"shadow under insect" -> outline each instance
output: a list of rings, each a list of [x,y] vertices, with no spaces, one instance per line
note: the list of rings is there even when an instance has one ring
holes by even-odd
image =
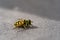
[[[32,25],[31,26],[27,26],[26,29],[23,27],[16,28],[18,29],[15,31],[19,32],[23,32],[27,30],[36,29],[39,27]]]
[[[32,25],[28,27],[26,28],[28,29],[35,29],[39,27]]]
[[[23,26],[18,28],[18,29],[23,28],[21,29],[35,29],[39,27],[32,25],[31,25],[29,26],[28,26],[25,28]]]

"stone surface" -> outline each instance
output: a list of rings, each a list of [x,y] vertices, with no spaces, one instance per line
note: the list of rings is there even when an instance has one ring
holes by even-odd
[[[22,12],[13,10],[4,9],[0,8],[0,40],[60,40],[60,21],[57,21],[44,18],[40,17],[36,15],[33,15],[32,13],[32,15],[29,13]],[[13,29],[13,25],[16,20],[20,18],[31,19],[33,21],[32,25],[33,23],[33,27],[37,27],[35,28],[33,28],[25,30],[17,29]]]

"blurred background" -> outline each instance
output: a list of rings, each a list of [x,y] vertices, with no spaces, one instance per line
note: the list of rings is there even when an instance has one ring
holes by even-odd
[[[50,19],[60,21],[60,0],[0,0],[0,8],[4,8],[14,10],[12,9],[17,9],[23,12],[27,12],[33,14],[35,14],[41,17]]]

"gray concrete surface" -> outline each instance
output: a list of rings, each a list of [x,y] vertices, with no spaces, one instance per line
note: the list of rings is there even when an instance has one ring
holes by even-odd
[[[60,15],[60,7],[59,3],[60,5],[60,0],[0,0],[0,40],[60,40],[60,17],[59,19]],[[37,28],[32,29],[32,28],[27,30],[17,29],[15,29],[13,30],[14,25],[13,27],[14,22],[19,18],[23,18],[30,19],[33,21],[34,28],[36,25]]]

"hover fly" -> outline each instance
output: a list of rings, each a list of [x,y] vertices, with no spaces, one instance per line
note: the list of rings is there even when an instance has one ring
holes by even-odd
[[[32,25],[32,21],[30,19],[28,20],[24,19],[20,19],[14,23],[14,28],[22,28],[26,29],[27,28],[31,25]]]

